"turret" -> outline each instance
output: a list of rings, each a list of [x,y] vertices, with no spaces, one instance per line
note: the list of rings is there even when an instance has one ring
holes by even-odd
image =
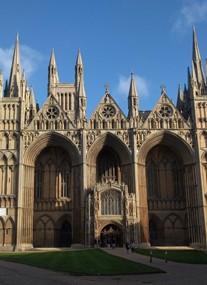
[[[55,87],[58,82],[59,84],[59,79],[58,74],[57,67],[55,59],[54,49],[53,48],[52,52],[48,68],[48,97],[52,92],[53,94],[53,87]]]
[[[131,79],[129,91],[128,98],[128,118],[138,118],[138,95],[135,82],[134,75],[135,74],[131,73]]]

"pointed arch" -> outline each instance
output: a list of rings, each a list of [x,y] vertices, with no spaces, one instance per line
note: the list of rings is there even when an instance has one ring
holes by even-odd
[[[187,143],[179,136],[175,134],[168,131],[162,131],[160,132],[155,132],[157,133],[150,136],[149,136],[147,140],[142,145],[138,154],[138,162],[145,165],[145,161],[147,154],[152,147],[159,144],[162,145],[166,145],[172,148],[177,153],[182,157],[184,164],[187,164],[192,163],[193,159],[193,150],[188,143]]]
[[[54,132],[48,132],[45,134],[40,135],[37,139],[33,141],[27,149],[24,156],[24,161],[26,165],[31,165],[32,167],[35,163],[35,160],[42,150],[49,146],[60,146],[68,152],[71,158],[72,165],[78,165],[80,162],[80,155],[78,150],[74,143],[66,137],[58,133]]]
[[[116,152],[120,158],[121,165],[122,164],[127,164],[131,163],[131,156],[129,148],[126,145],[126,144],[115,135],[111,133],[107,132],[100,136],[99,137],[93,144],[90,148],[87,154],[87,159],[89,163],[94,164],[95,164],[97,157],[99,153],[104,146],[109,146],[116,151]]]
[[[0,217],[0,245],[3,246],[4,244],[5,233],[4,235],[5,232],[5,223],[2,217]]]
[[[13,219],[11,218],[13,217],[10,217],[6,220],[5,225],[5,245],[14,245],[15,243],[15,224]]]

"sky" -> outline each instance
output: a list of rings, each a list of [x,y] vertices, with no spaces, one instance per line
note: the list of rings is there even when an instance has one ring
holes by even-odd
[[[75,82],[75,66],[78,49],[80,49],[84,66],[84,78],[87,100],[87,118],[89,118],[105,93],[105,83],[109,83],[110,87],[109,91],[126,116],[128,112],[127,99],[129,88],[131,73],[134,72],[139,99],[139,110],[151,110],[159,99],[161,92],[161,84],[165,85],[167,96],[176,104],[178,88],[179,83],[182,89],[187,81],[187,67],[191,67],[192,53],[192,27],[195,26],[199,47],[205,71],[205,59],[207,55],[207,0],[78,0],[0,0],[0,68],[3,72],[4,82],[9,78],[12,57],[17,32],[19,34],[21,66],[25,71],[29,86],[33,88],[36,99],[41,108],[47,97],[48,66],[52,50],[54,47],[56,61],[60,82],[71,83]]]

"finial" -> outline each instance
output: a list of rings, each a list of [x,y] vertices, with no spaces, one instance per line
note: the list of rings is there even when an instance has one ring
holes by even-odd
[[[161,87],[161,92],[164,93],[166,92],[166,86],[163,84],[161,84],[160,89]]]
[[[105,93],[109,93],[110,86],[109,83],[105,83],[104,85],[105,89]]]

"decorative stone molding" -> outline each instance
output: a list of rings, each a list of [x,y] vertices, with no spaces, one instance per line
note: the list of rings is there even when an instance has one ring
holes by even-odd
[[[91,149],[90,148],[97,138],[97,137],[101,135],[101,131],[99,130],[92,130],[88,132],[86,136],[87,144],[87,150]]]

